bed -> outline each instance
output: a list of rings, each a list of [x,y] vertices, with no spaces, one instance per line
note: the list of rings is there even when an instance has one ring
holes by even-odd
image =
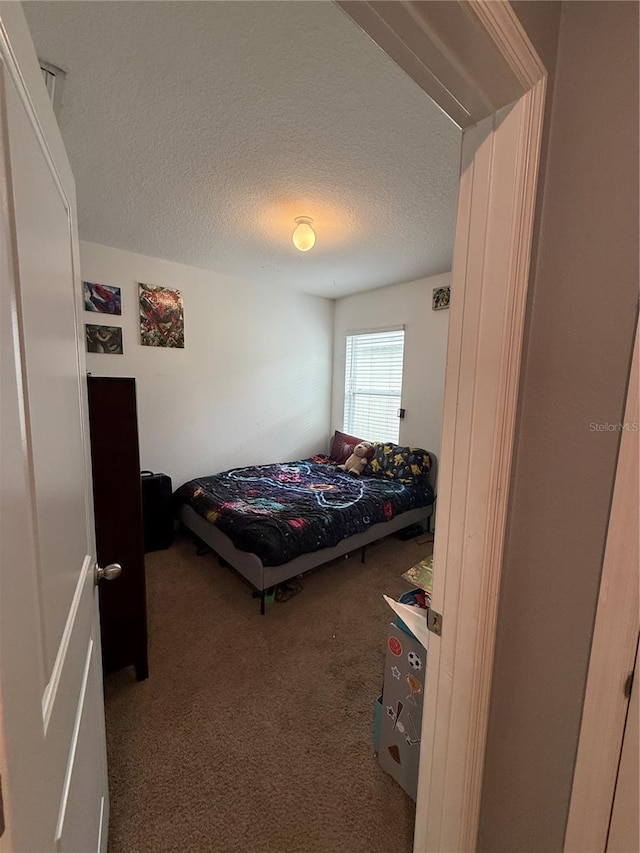
[[[287,463],[244,467],[194,479],[184,484],[175,492],[176,510],[180,522],[251,583],[259,593],[264,614],[266,591],[311,569],[356,550],[410,525],[427,521],[433,510],[436,461],[434,454],[424,450],[387,443],[376,443],[363,475],[356,477],[337,469],[360,439],[336,431],[328,456],[320,455]]]

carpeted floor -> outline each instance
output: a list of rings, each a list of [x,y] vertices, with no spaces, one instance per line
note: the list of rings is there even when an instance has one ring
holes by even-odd
[[[220,567],[214,554],[196,558],[194,543],[181,537],[171,549],[147,555],[150,679],[136,684],[132,668],[106,678],[106,705],[111,796],[110,853],[209,851],[216,853],[406,853],[412,850],[414,804],[394,780],[381,771],[372,748],[372,713],[382,682],[386,629],[392,613],[381,597],[383,592],[395,597],[409,588],[400,573],[430,550],[424,538],[404,542],[391,537],[370,547],[364,566],[358,557],[337,561],[304,577],[302,591],[288,602],[272,604],[263,618],[245,582],[231,570]]]

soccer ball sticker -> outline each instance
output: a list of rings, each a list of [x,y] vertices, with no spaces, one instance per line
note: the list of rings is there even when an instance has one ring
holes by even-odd
[[[412,651],[413,652],[409,652],[407,656],[408,662],[412,669],[419,671],[422,669],[422,661],[420,657],[417,653]]]

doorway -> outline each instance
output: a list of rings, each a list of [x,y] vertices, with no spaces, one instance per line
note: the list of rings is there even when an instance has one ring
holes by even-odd
[[[436,543],[436,576],[433,605],[443,616],[443,633],[430,644],[427,698],[415,844],[416,851],[472,848],[476,831],[500,565],[516,399],[545,83],[545,72],[508,4],[426,4],[419,8],[402,3],[390,4],[386,21],[370,3],[340,5],[445,109],[466,129],[456,247],[445,412],[445,436],[441,464],[439,522]],[[417,33],[425,40],[421,48],[412,43]],[[462,31],[468,36],[464,49],[460,45]],[[470,72],[476,84],[469,87]]]

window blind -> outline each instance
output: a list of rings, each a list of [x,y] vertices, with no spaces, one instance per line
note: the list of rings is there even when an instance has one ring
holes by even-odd
[[[344,431],[368,440],[399,442],[399,424],[398,411],[401,401],[404,343],[404,330],[395,330],[347,335],[346,344]]]

